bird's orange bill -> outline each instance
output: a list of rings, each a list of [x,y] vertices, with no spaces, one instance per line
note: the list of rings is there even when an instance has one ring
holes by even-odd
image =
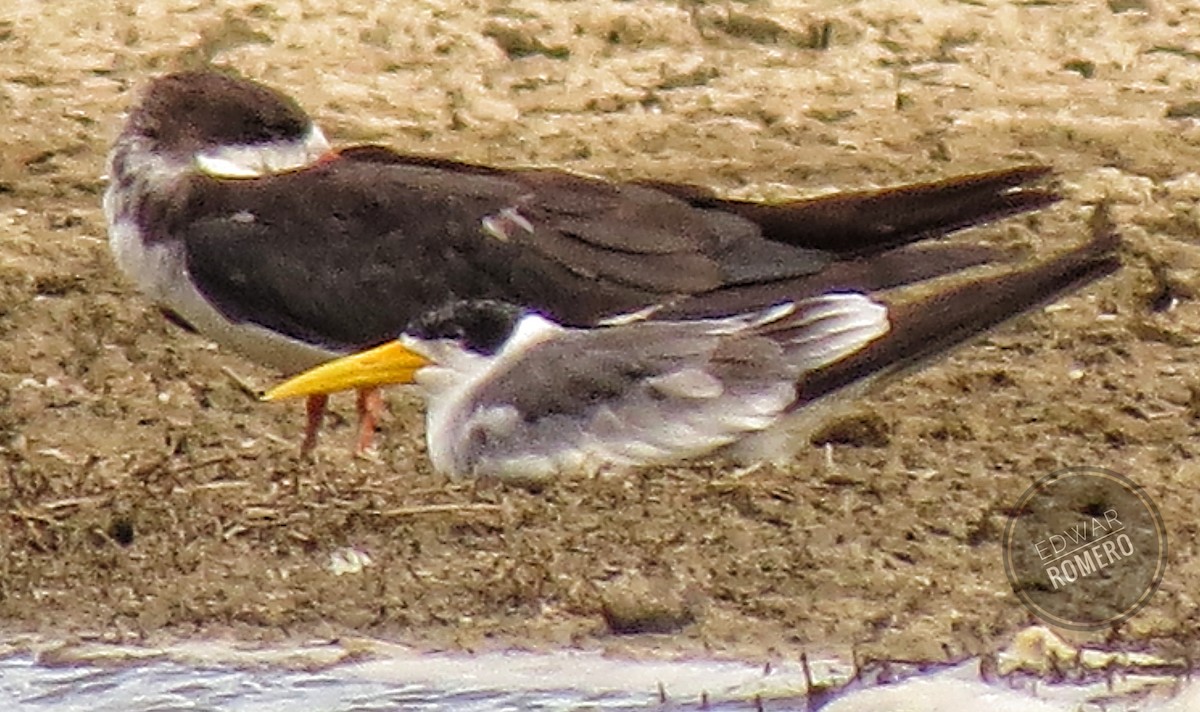
[[[336,359],[304,372],[272,389],[263,396],[263,400],[272,401],[295,397],[324,394],[353,389],[367,389],[392,384],[405,384],[413,382],[416,371],[431,364],[430,360],[412,351],[396,340],[366,351]]]

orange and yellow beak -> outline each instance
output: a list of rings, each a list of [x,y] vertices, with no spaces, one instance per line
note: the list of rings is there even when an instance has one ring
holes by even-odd
[[[412,383],[416,372],[433,362],[409,349],[396,340],[366,351],[333,360],[302,373],[268,391],[263,397],[266,402],[296,397],[324,394],[353,389],[367,389],[385,385]]]

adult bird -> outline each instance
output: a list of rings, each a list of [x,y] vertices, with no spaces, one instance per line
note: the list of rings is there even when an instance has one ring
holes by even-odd
[[[898,188],[776,203],[725,200],[697,186],[648,181],[617,183],[549,169],[501,169],[365,146],[332,150],[321,131],[293,99],[260,83],[214,70],[171,74],[149,81],[111,149],[104,205],[114,260],[150,300],[212,340],[265,365],[290,374],[391,338],[417,316],[454,300],[499,300],[535,310],[565,326],[585,327],[656,304],[687,318],[726,317],[757,305],[792,299],[798,290],[844,287],[871,290],[917,281],[994,259],[995,251],[980,246],[913,243],[1047,205],[1059,199],[1055,192],[1033,186],[1049,169],[1027,166]],[[359,449],[369,444],[380,401],[368,390],[359,392]],[[313,448],[326,401],[320,394],[310,399],[303,451]]]
[[[804,418],[815,404],[853,395],[883,378],[915,367],[945,350],[1035,306],[1116,270],[1118,240],[1102,215],[1094,219],[1092,240],[1044,263],[974,280],[894,308],[870,294],[829,290],[729,317],[654,321],[636,318],[607,327],[567,328],[525,308],[492,301],[457,302],[415,319],[397,341],[320,366],[267,392],[267,400],[398,383],[418,383],[425,395],[428,452],[435,470],[454,476],[483,476],[538,481],[567,472],[668,464],[719,452],[740,460],[783,459],[808,441],[795,432],[810,424]]]

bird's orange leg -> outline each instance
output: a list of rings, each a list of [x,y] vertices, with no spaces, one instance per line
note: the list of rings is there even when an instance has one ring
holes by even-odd
[[[357,410],[359,421],[359,429],[355,449],[355,454],[363,454],[372,447],[377,424],[382,416],[384,408],[384,402],[382,392],[379,388],[370,388],[357,390]]]
[[[328,394],[318,394],[307,397],[306,402],[306,426],[300,452],[302,456],[309,454],[316,446],[320,427],[322,423],[328,402]]]

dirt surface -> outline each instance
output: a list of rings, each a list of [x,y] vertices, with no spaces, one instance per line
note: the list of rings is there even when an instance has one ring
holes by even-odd
[[[0,15],[0,613],[3,627],[136,640],[178,635],[301,636],[375,635],[432,647],[578,646],[768,656],[806,650],[854,651],[861,657],[939,660],[995,649],[1031,620],[1005,581],[1000,544],[1007,512],[1030,482],[1060,467],[1087,464],[1118,469],[1143,485],[1161,508],[1172,546],[1162,587],[1144,612],[1109,633],[1077,637],[1195,657],[1199,647],[1196,458],[1200,448],[1200,306],[1195,293],[1200,262],[1200,105],[1200,7],[1149,0],[1094,2],[618,2],[214,3],[195,0],[93,4],[62,0],[11,0]],[[709,467],[560,481],[538,492],[449,481],[428,471],[417,402],[395,392],[376,462],[351,458],[352,404],[344,399],[314,461],[298,459],[299,406],[257,404],[250,394],[278,377],[165,322],[118,274],[108,254],[100,203],[106,149],[136,88],[152,75],[210,60],[287,89],[309,108],[335,142],[382,141],[403,149],[504,165],[553,165],[604,176],[689,180],[737,197],[787,197],[921,180],[1036,161],[1057,166],[1067,201],[1043,213],[963,235],[1046,254],[1085,238],[1086,205],[1107,196],[1127,243],[1124,272],[1002,330],[855,406],[835,425],[836,443],[807,450],[791,466],[740,473]],[[369,555],[369,567],[336,576],[329,563],[351,551]],[[617,635],[624,629],[670,631],[670,635]]]

